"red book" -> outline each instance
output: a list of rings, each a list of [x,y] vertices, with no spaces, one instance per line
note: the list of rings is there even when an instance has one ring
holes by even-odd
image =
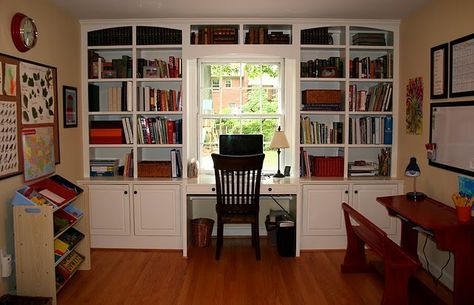
[[[175,121],[171,120],[168,120],[167,123],[167,143],[169,144],[173,144],[175,143],[174,139],[175,127]]]

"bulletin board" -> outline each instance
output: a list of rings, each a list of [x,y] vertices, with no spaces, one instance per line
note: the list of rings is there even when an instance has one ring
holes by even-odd
[[[471,176],[474,176],[474,102],[470,101],[468,102],[451,102],[431,103],[430,138],[430,143],[434,144],[436,148],[435,155],[429,161],[430,165]]]
[[[54,161],[57,165],[60,161],[58,110],[57,75],[57,68],[0,53],[0,179],[24,173],[24,166],[22,136],[22,130],[49,127],[53,134],[54,152]]]

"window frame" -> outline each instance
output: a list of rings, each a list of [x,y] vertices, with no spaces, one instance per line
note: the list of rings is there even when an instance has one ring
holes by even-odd
[[[202,130],[204,124],[203,123],[206,119],[231,118],[236,119],[240,118],[244,120],[247,119],[260,119],[265,118],[277,120],[279,126],[285,131],[286,114],[285,95],[285,58],[273,58],[275,57],[263,58],[240,57],[238,58],[213,58],[197,59],[197,83],[196,128],[196,159],[201,161],[201,143],[203,143],[202,134],[199,130]],[[248,114],[242,113],[237,115],[235,114],[206,114],[202,113],[202,88],[203,71],[202,66],[208,64],[228,64],[226,63],[265,64],[278,64],[280,73],[279,74],[279,98],[278,109],[276,113],[262,114]],[[207,174],[212,173],[212,168],[207,168],[201,167],[201,173]],[[263,169],[264,174],[274,173],[276,168]],[[231,86],[231,88],[241,90],[243,87],[240,81],[239,87]],[[267,138],[263,145],[269,145],[271,140]],[[285,160],[285,153],[283,149],[282,152],[281,160]],[[222,91],[229,88],[224,86],[224,88],[220,88]],[[214,89],[212,85],[210,89]]]

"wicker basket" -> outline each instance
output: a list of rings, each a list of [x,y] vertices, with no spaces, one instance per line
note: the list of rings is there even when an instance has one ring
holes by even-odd
[[[138,177],[171,177],[171,161],[141,161],[139,162],[138,163]]]
[[[214,220],[206,218],[200,218],[191,220],[192,226],[193,245],[199,247],[208,247],[211,243],[211,237],[213,228]]]

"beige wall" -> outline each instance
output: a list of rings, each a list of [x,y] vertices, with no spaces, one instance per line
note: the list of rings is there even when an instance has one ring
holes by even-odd
[[[415,156],[420,166],[422,174],[417,180],[417,190],[421,191],[434,198],[452,206],[451,194],[458,191],[457,178],[459,174],[428,165],[424,144],[429,142],[430,70],[430,48],[470,34],[474,32],[474,0],[433,0],[430,4],[401,21],[400,38],[400,97],[399,146],[399,162],[398,175],[403,178],[405,167],[408,163],[410,156]],[[405,129],[405,111],[406,89],[409,78],[413,78],[422,76],[424,85],[423,114],[423,130],[421,135],[407,135]],[[441,267],[447,261],[447,253],[438,252],[430,243],[427,249],[431,262]],[[452,268],[452,263],[447,269],[448,275],[443,278],[449,285]],[[413,187],[411,180],[407,180],[405,191],[411,191]],[[449,99],[450,101],[473,100],[472,96],[467,98]]]
[[[419,11],[402,20],[400,34],[400,99],[399,144],[399,163],[398,176],[403,177],[404,167],[408,164],[409,156],[415,156],[420,166],[422,174],[417,180],[417,190],[423,191],[431,197],[446,203],[452,205],[451,194],[458,190],[457,181],[458,174],[428,165],[424,144],[429,142],[429,117],[430,95],[430,48],[448,42],[474,32],[474,0],[435,0],[430,4]],[[422,76],[424,85],[423,124],[423,131],[421,135],[407,135],[405,129],[405,111],[406,87],[409,78],[413,78]],[[448,99],[453,101],[472,100],[472,96],[464,98]],[[412,181],[408,181],[405,189],[410,192],[412,188]]]
[[[0,21],[0,53],[30,60],[52,66],[57,67],[60,135],[61,162],[56,168],[57,173],[73,181],[79,178],[82,173],[82,155],[81,128],[73,128],[63,129],[62,110],[62,85],[77,87],[80,95],[80,26],[78,20],[74,18],[47,0],[17,0],[13,1],[1,0]],[[20,188],[23,184],[23,176],[16,176],[11,178],[0,180],[0,248],[6,249],[8,253],[13,253],[12,212],[10,201],[16,189]],[[18,52],[14,46],[10,34],[10,26],[11,18],[16,12],[20,12],[33,18],[38,28],[39,36],[37,44],[33,49],[25,53]],[[6,279],[0,279],[0,295],[14,290],[14,276]]]

